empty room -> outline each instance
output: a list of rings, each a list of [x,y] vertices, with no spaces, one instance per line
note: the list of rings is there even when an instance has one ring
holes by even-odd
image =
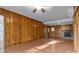
[[[79,42],[78,44],[79,38],[79,27],[78,29],[79,25],[79,7],[77,6],[0,6],[0,35],[1,33],[0,39],[1,37],[0,42],[0,52],[9,53],[75,53],[79,52]]]

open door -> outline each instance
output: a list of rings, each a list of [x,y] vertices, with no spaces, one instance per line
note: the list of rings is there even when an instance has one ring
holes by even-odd
[[[2,15],[0,15],[0,53],[3,52],[4,52],[4,16]]]

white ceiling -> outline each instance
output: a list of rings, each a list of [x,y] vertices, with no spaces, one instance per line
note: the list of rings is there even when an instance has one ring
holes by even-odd
[[[1,8],[3,8],[17,13],[22,15],[27,16],[40,21],[45,22],[43,23],[51,26],[52,25],[66,24],[72,24],[73,22],[72,15],[73,17],[73,7],[71,6],[49,6],[45,7],[45,11],[46,9],[45,13],[43,13],[39,10],[38,10],[34,13],[31,12],[36,8],[33,6],[1,6]]]

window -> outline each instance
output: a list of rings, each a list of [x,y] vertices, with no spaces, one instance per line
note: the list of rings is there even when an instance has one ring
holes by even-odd
[[[48,27],[48,32],[50,32],[50,29]]]
[[[3,32],[3,25],[4,21],[3,23],[4,17],[3,15],[0,15],[0,32]]]
[[[0,32],[4,31],[3,30],[2,28],[3,26],[4,25],[0,24]]]
[[[54,31],[55,30],[54,27],[51,27],[51,31]]]

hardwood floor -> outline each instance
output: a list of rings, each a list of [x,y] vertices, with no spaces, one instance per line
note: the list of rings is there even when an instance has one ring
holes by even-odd
[[[20,44],[16,46],[12,47],[11,47],[5,50],[7,51],[4,52],[11,53],[74,53],[75,52],[74,49],[73,40],[61,39],[55,39],[49,38],[51,39],[42,39],[36,40],[26,44]]]

